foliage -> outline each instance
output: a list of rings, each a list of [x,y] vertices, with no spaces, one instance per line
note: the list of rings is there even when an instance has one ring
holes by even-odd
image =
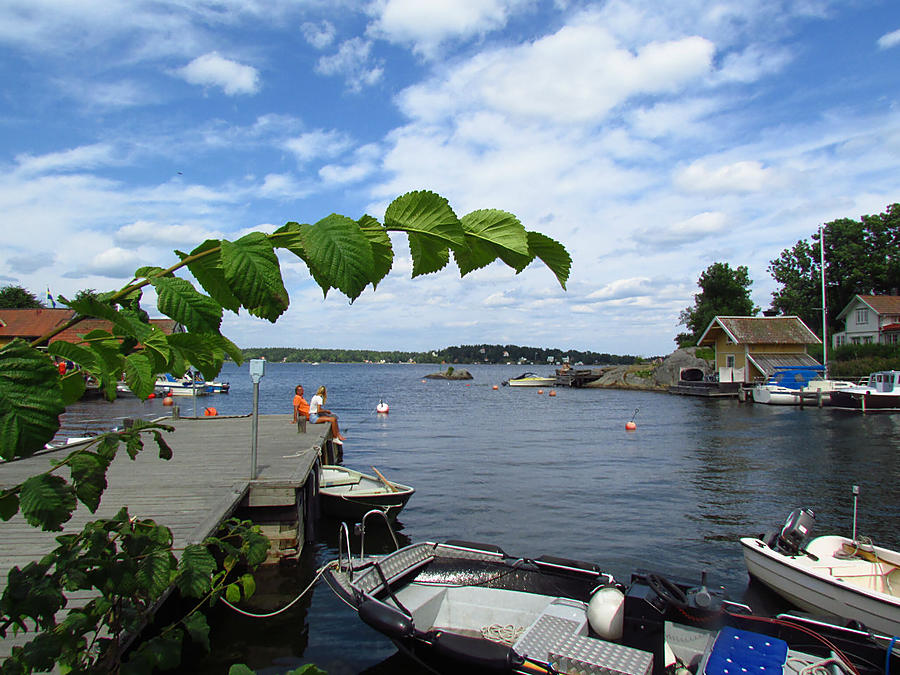
[[[169,372],[179,376],[192,366],[208,379],[216,378],[226,355],[240,364],[242,352],[219,332],[224,310],[247,313],[275,322],[290,303],[275,250],[287,251],[302,259],[325,294],[335,288],[354,301],[370,283],[374,287],[388,274],[394,260],[389,232],[407,232],[413,259],[413,276],[436,271],[448,265],[451,250],[462,275],[499,259],[519,272],[537,257],[544,261],[565,288],[571,259],[563,246],[539,233],[528,232],[512,214],[485,209],[458,219],[445,199],[431,192],[412,192],[398,198],[387,207],[384,226],[368,215],[356,220],[333,214],[313,225],[289,222],[271,235],[254,232],[235,240],[207,240],[188,253],[175,251],[180,260],[167,268],[141,267],[131,282],[116,292],[87,291],[61,303],[76,311],[73,319],[29,345],[18,339],[0,348],[0,459],[30,457],[52,439],[59,427],[59,415],[84,393],[83,372],[97,379],[106,398],[114,400],[121,373],[132,392],[145,399],[152,391],[157,374]],[[252,593],[252,578],[229,582],[226,578],[240,561],[253,567],[265,540],[243,524],[224,537],[209,542],[225,556],[221,569],[205,546],[188,547],[173,568],[171,533],[149,521],[136,521],[121,510],[116,518],[90,523],[81,533],[58,536],[59,547],[42,560],[12,571],[0,608],[0,630],[21,629],[31,622],[40,633],[3,665],[3,672],[25,672],[58,662],[61,668],[90,672],[115,672],[122,658],[120,637],[133,633],[146,609],[172,582],[185,595],[214,600],[223,592],[236,595]],[[152,436],[164,460],[172,454],[162,435],[170,429],[162,425],[138,423],[134,428],[100,437],[85,448],[71,454],[51,471],[0,491],[0,517],[7,521],[20,512],[32,525],[56,532],[70,519],[78,501],[94,512],[106,486],[106,473],[121,444],[133,460],[143,448],[142,436]],[[138,648],[121,670],[142,673],[178,665],[183,634],[205,643],[206,622],[194,613]],[[106,320],[108,327],[87,332],[78,344],[50,341],[48,355],[78,364],[82,371],[61,376],[46,353],[35,348],[88,317]],[[153,285],[159,311],[186,327],[187,332],[168,335],[152,324],[141,305],[142,289]],[[101,596],[56,624],[55,613],[67,603],[62,592],[94,588]],[[187,268],[206,293],[174,273]],[[68,469],[68,480],[59,474]]]
[[[837,329],[836,318],[856,294],[887,294],[900,287],[900,203],[890,204],[880,215],[865,215],[858,221],[846,218],[830,221],[823,226],[824,238],[825,278],[829,325],[832,330]],[[773,293],[772,308],[780,313],[798,315],[812,329],[821,334],[821,287],[819,234],[814,232],[809,241],[799,240],[792,248],[783,250],[779,258],[770,262],[769,271],[781,288]]]
[[[23,287],[15,285],[7,285],[0,288],[0,309],[35,309],[44,307],[41,301],[32,293]]]
[[[750,296],[750,286],[752,285],[747,266],[742,266],[732,269],[729,264],[716,262],[708,267],[701,275],[697,283],[701,291],[694,295],[694,305],[684,309],[680,315],[680,323],[686,326],[690,332],[680,334],[675,338],[680,347],[695,345],[715,316],[754,316],[759,312],[759,308],[755,307]]]
[[[710,347],[698,347],[694,354],[696,358],[704,359],[708,361],[714,361],[715,357],[715,350]]]

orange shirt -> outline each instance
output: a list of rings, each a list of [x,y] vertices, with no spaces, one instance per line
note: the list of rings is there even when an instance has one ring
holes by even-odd
[[[303,397],[299,395],[295,395],[293,399],[293,406],[295,413],[306,418],[308,421],[309,417],[309,404]]]

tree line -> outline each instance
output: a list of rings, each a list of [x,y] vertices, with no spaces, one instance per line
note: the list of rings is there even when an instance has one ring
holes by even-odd
[[[896,294],[900,288],[900,203],[893,203],[879,215],[864,215],[858,220],[843,218],[823,224],[827,322],[829,334],[842,329],[837,320],[838,315],[856,294]],[[822,334],[822,244],[818,230],[784,251],[770,263],[767,270],[780,286],[773,294],[768,313],[779,315],[796,315],[821,338]],[[751,278],[747,267],[742,265],[733,268],[727,263],[715,262],[703,272],[697,282],[700,292],[694,295],[694,303],[680,313],[680,323],[689,330],[676,336],[675,341],[680,346],[695,345],[715,315],[756,316],[760,311],[750,297]]]

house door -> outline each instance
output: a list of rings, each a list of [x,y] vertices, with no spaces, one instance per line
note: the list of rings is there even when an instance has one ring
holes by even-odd
[[[719,368],[719,382],[743,382],[744,376],[744,369],[735,367],[735,355],[726,355],[726,361],[725,366]]]

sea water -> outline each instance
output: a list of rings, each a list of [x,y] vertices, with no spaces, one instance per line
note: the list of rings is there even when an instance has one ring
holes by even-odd
[[[595,562],[625,582],[634,568],[650,569],[696,580],[706,570],[711,585],[724,586],[734,600],[773,601],[748,581],[738,539],[778,528],[792,509],[809,506],[817,513],[817,533],[849,534],[852,526],[852,485],[860,485],[858,532],[887,547],[898,548],[900,415],[851,413],[828,409],[769,406],[648,392],[596,389],[545,389],[493,387],[525,370],[522,366],[463,365],[475,378],[466,382],[424,379],[445,366],[384,364],[269,364],[259,390],[260,413],[289,413],[295,384],[303,384],[308,399],[320,384],[328,388],[327,407],[337,413],[346,436],[344,465],[371,473],[373,465],[389,478],[417,489],[399,519],[401,542],[455,539],[497,544],[512,555],[531,557],[547,554]],[[267,620],[245,619],[222,607],[212,612],[213,654],[186,667],[193,671],[224,672],[231,663],[242,662],[263,673],[278,673],[311,661],[332,673],[410,673],[410,663],[396,656],[391,642],[365,625],[321,582],[309,596],[286,613]],[[297,564],[263,572],[255,608],[268,612],[290,601],[312,578],[316,568],[337,556],[337,523],[323,521],[316,542]],[[253,402],[248,367],[228,363],[219,378],[232,384],[229,395],[174,399],[185,416],[214,406],[220,414],[249,413]],[[113,404],[84,402],[70,408],[63,423],[75,433],[90,420],[167,414],[159,399],[145,403],[124,399]],[[389,540],[382,532],[372,544],[390,550]],[[381,399],[391,407],[387,416],[374,412]],[[633,418],[637,430],[624,429]]]

